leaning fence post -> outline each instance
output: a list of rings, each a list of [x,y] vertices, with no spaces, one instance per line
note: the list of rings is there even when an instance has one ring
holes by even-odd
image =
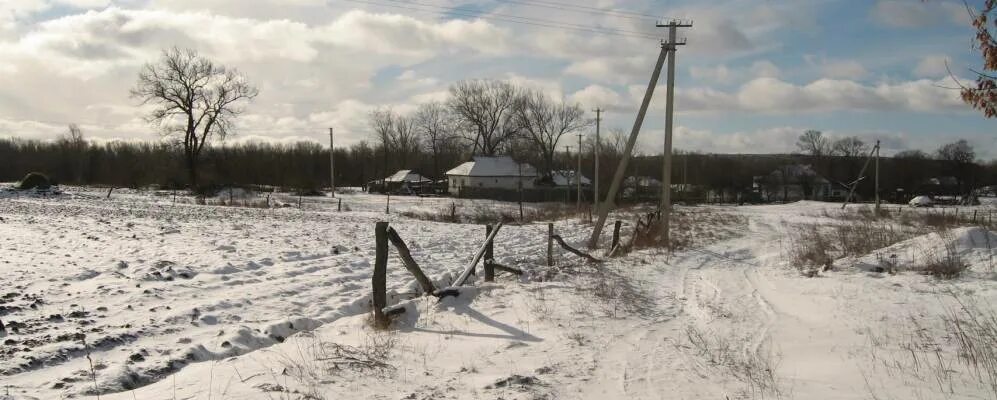
[[[610,248],[611,250],[616,248],[619,244],[621,225],[622,225],[622,221],[618,220],[616,221],[615,221],[613,234],[612,245]]]
[[[387,228],[387,236],[396,249],[406,268],[416,279],[426,294],[431,294],[435,291],[435,287],[429,279],[420,268],[412,256],[410,251],[404,241],[393,227]]]
[[[486,245],[484,259],[484,278],[485,282],[490,282],[494,281],[494,269],[493,265],[494,251],[493,241],[489,241]],[[490,235],[493,228],[491,224],[487,224],[486,227],[486,239]]]
[[[374,313],[374,323],[376,327],[383,328],[387,327],[390,322],[387,316],[383,313],[383,309],[387,306],[386,293],[386,272],[388,249],[388,222],[384,221],[376,222],[375,233],[376,244],[375,253],[376,255],[374,269],[372,277],[372,285],[373,291],[372,298]]]
[[[554,266],[552,251],[553,253],[553,223],[548,223],[547,251],[547,266]]]

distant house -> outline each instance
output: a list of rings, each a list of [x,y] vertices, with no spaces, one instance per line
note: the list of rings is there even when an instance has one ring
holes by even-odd
[[[844,199],[848,193],[848,189],[843,185],[832,182],[816,173],[810,165],[798,164],[787,164],[764,176],[755,176],[753,184],[754,189],[769,201],[794,201],[811,199],[820,200]]]
[[[662,185],[661,181],[652,177],[646,176],[629,176],[624,181],[622,194],[624,198],[637,199],[650,199],[660,197]]]
[[[499,189],[518,190],[520,186],[524,189],[532,189],[538,175],[535,169],[528,164],[518,164],[511,157],[505,156],[490,157],[486,156],[475,156],[472,161],[466,162],[446,172],[449,194],[459,194],[466,188]]]
[[[554,186],[565,187],[575,187],[578,183],[575,178],[575,171],[571,170],[556,170],[551,173],[552,182]],[[579,179],[582,186],[585,187],[591,185],[591,180],[583,175],[581,175]]]
[[[432,183],[432,180],[410,170],[399,170],[394,174],[384,179],[384,185],[387,190],[393,192],[413,193],[418,192],[421,187]]]

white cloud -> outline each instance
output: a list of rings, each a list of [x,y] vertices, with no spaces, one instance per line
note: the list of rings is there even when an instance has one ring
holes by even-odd
[[[714,67],[704,67],[696,66],[690,67],[690,74],[694,79],[717,83],[726,83],[732,80],[734,74],[725,65],[721,64]]]
[[[833,79],[859,79],[864,77],[869,74],[865,67],[860,63],[854,60],[829,60],[824,57],[820,57],[812,55],[804,55],[804,60],[811,66],[817,68],[821,75]]]
[[[799,85],[773,78],[756,78],[746,83],[734,92],[725,92],[707,88],[679,88],[676,103],[677,110],[688,112],[718,112],[741,111],[774,114],[787,114],[799,112],[821,112],[842,110],[859,111],[911,111],[936,113],[969,110],[961,100],[958,92],[938,87],[949,83],[929,80],[923,80],[865,85],[851,80],[819,79],[804,85]],[[643,93],[636,87],[632,87],[631,96]]]
[[[751,73],[756,77],[766,77],[773,78],[781,76],[781,71],[778,66],[771,62],[766,60],[761,60],[753,63],[751,67]]]
[[[610,82],[619,83],[630,82],[636,76],[643,74],[648,74],[653,67],[653,61],[645,57],[635,56],[633,57],[605,57],[593,58],[574,62],[565,68],[565,73],[579,76],[600,82]]]
[[[602,86],[593,84],[575,92],[569,96],[569,100],[580,104],[585,110],[596,107],[608,110],[620,110],[624,105],[620,95],[615,91],[609,88]]]
[[[949,1],[919,1],[897,0],[879,0],[871,9],[871,15],[874,20],[892,27],[909,28],[914,28],[953,23],[960,24],[968,24],[969,15],[965,7],[961,2]]]
[[[926,56],[920,60],[913,71],[914,76],[926,78],[938,78],[948,76],[949,74],[947,65],[952,63],[949,57],[942,55],[935,55],[933,56]]]

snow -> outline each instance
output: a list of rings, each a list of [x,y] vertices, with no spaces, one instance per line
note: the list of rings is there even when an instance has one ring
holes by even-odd
[[[517,164],[511,157],[505,156],[490,157],[484,156],[475,156],[472,161],[465,162],[446,172],[447,176],[467,176],[490,177],[504,177],[513,176],[536,177],[536,171],[530,164]]]
[[[468,211],[481,207],[516,210],[516,203],[391,196],[391,214],[384,214],[385,196],[349,193],[330,198],[303,198],[301,207],[266,209],[195,205],[193,200],[123,189],[104,200],[101,189],[67,188],[64,196],[0,199],[0,318],[9,328],[1,339],[0,374],[0,399],[90,398],[95,394],[86,351],[76,334],[84,332],[102,399],[287,398],[487,399],[826,398],[992,398],[995,394],[970,378],[961,364],[951,393],[932,379],[883,368],[902,356],[900,339],[912,321],[935,333],[948,305],[942,294],[953,291],[993,305],[997,298],[993,261],[997,236],[976,226],[929,233],[854,258],[835,260],[836,268],[817,278],[802,278],[787,258],[788,234],[799,223],[849,223],[832,203],[807,202],[770,206],[677,208],[692,223],[711,221],[710,216],[732,216],[729,226],[675,226],[693,232],[689,248],[669,254],[657,249],[640,250],[595,266],[557,248],[555,267],[546,267],[546,223],[508,224],[496,235],[495,262],[525,270],[523,277],[500,273],[493,284],[473,278],[457,298],[423,297],[392,249],[388,267],[389,304],[406,308],[388,331],[374,330],[369,323],[374,221],[388,220],[407,243],[413,256],[438,287],[447,286],[471,258],[486,233],[483,226],[420,221],[399,215],[404,211],[437,211],[453,205]],[[971,267],[966,275],[948,282],[911,272],[875,275],[864,268],[887,254],[907,254],[913,249],[929,255],[955,250]],[[555,222],[555,231],[580,249],[591,229],[589,223],[572,219]],[[340,198],[351,211],[336,212]],[[620,212],[612,218],[635,219]]]
[[[385,179],[385,182],[412,182],[417,183],[426,182],[430,182],[431,180],[409,170],[399,170],[399,171]]]
[[[916,196],[908,202],[909,205],[915,207],[928,207],[932,206],[934,202],[930,197],[926,196]]]

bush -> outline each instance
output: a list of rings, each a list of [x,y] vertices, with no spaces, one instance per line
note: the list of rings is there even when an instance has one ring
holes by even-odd
[[[947,243],[945,246],[945,254],[935,254],[929,255],[925,264],[918,269],[924,274],[932,276],[941,279],[952,279],[960,276],[969,266],[958,253],[953,243]]]
[[[30,172],[18,183],[18,188],[23,190],[32,189],[47,189],[51,187],[52,183],[50,179],[44,174],[37,172]]]

